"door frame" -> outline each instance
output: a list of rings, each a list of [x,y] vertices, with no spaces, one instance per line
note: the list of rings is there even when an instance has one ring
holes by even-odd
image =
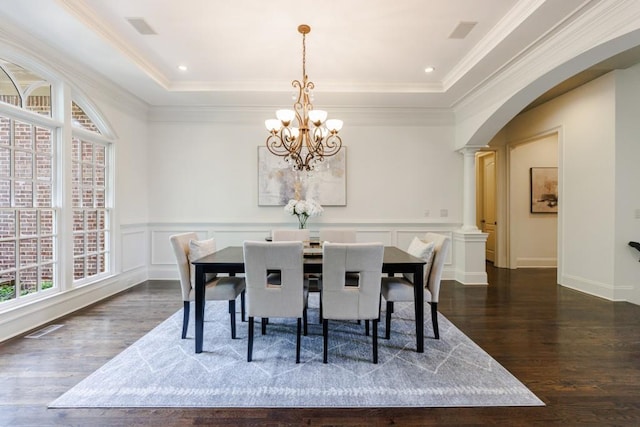
[[[506,233],[507,218],[505,216],[507,203],[506,196],[506,173],[504,165],[505,161],[505,147],[485,147],[476,153],[476,160],[475,164],[476,174],[476,226],[481,230],[481,223],[482,201],[482,186],[484,182],[480,165],[479,158],[483,156],[488,152],[492,152],[495,156],[495,205],[495,212],[497,224],[495,230],[495,244],[494,267],[508,268],[508,241]]]

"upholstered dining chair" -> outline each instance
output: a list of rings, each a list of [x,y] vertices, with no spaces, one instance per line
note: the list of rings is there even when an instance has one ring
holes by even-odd
[[[328,353],[329,320],[373,320],[372,342],[373,350],[373,363],[378,363],[377,329],[380,306],[380,291],[384,248],[381,243],[360,243],[342,244],[329,242],[323,245],[323,288],[321,296],[324,309],[323,316],[323,362],[327,363]],[[358,273],[358,282],[356,286],[347,284],[346,272]]]
[[[305,335],[307,330],[307,314],[306,310],[308,297],[303,270],[303,243],[294,241],[280,242],[269,242],[245,241],[243,247],[247,292],[248,336],[247,361],[251,362],[252,358],[254,335],[254,317],[260,317],[262,321],[262,329],[264,334],[267,318],[297,318],[296,363],[300,362],[301,328],[303,320]],[[268,274],[269,270],[278,270],[280,279],[278,283],[268,281]]]
[[[319,239],[321,243],[326,241],[334,243],[356,243],[356,229],[333,229],[325,228],[319,230]]]
[[[273,242],[280,241],[295,241],[308,242],[310,239],[310,229],[273,229],[271,232],[271,237]]]
[[[307,229],[273,229],[271,232],[271,238],[273,242],[284,241],[296,241],[303,242],[305,245],[310,239],[310,231]],[[270,273],[268,278],[270,283],[274,284],[278,284],[280,280],[280,275],[277,273]]]
[[[324,228],[319,230],[319,240],[322,245],[323,242],[340,243],[356,243],[356,229],[338,229]],[[347,284],[357,284],[358,278],[357,273],[347,273],[346,276],[347,280]],[[322,287],[322,274],[316,276],[318,289],[321,293]],[[320,323],[322,323],[323,308],[322,303],[322,299],[320,299],[319,314]]]
[[[424,299],[430,304],[432,321],[435,339],[439,339],[439,333],[437,315],[437,307],[442,274],[444,263],[450,244],[450,238],[436,233],[426,233],[424,239],[414,238],[407,251],[412,255],[423,259],[427,262],[424,268]],[[386,277],[382,279],[381,293],[386,302],[385,338],[390,339],[391,316],[394,308],[394,302],[414,302],[413,278],[411,274],[406,274],[402,277]]]
[[[186,338],[190,312],[190,304],[195,298],[195,268],[190,262],[216,252],[215,239],[199,240],[196,233],[189,232],[170,236],[170,240],[177,263],[182,293],[183,305],[183,318],[182,339]],[[245,317],[245,279],[240,277],[219,277],[214,274],[207,274],[206,280],[205,300],[228,300],[232,340],[236,338],[236,307],[235,302],[238,296],[241,295],[241,310],[243,322]]]

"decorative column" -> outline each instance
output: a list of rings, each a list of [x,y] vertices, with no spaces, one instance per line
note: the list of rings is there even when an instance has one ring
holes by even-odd
[[[480,231],[476,225],[476,184],[475,155],[479,147],[467,147],[458,151],[464,156],[463,199],[463,223],[461,228],[453,232],[453,252],[456,268],[456,280],[466,285],[487,285],[486,262],[486,240],[488,235]]]
[[[469,232],[480,232],[476,225],[476,182],[475,159],[475,154],[480,150],[477,148],[470,148],[472,147],[460,150],[464,157],[463,202],[463,220],[462,231]]]

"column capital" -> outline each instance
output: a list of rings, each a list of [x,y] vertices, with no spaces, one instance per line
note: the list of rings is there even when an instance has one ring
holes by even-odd
[[[470,147],[464,147],[457,150],[456,151],[465,156],[475,156],[475,154],[483,149],[485,147],[472,146],[468,146]]]

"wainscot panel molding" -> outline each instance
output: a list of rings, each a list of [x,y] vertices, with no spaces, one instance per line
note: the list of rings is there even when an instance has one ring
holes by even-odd
[[[294,228],[291,221],[271,223],[237,223],[233,224],[225,222],[205,223],[154,223],[149,225],[150,243],[150,252],[149,279],[156,280],[177,279],[178,275],[175,263],[175,259],[169,241],[169,237],[174,234],[192,231],[197,233],[200,239],[215,237],[217,249],[221,249],[228,246],[241,246],[244,240],[257,240],[262,241],[269,236],[272,229],[279,228]],[[460,227],[460,223],[430,223],[379,221],[374,222],[356,221],[315,224],[310,227],[312,237],[317,236],[320,228],[353,228],[357,230],[357,242],[381,242],[386,245],[391,245],[406,249],[414,236],[422,237],[426,232],[434,232],[449,236],[453,241],[453,231]],[[442,279],[449,280],[455,279],[455,266],[453,262],[453,251],[450,251],[445,262],[445,268]]]
[[[148,232],[146,227],[134,226],[123,226],[121,229],[121,247],[122,261],[121,265],[122,272],[126,272],[140,268],[146,268],[148,261],[149,246],[148,243]]]
[[[59,293],[54,293],[49,297],[37,300],[30,304],[14,308],[0,314],[0,342],[1,342],[39,327],[56,319],[90,305],[98,301],[118,293],[142,282],[147,280],[147,268],[139,268],[125,273],[112,276],[99,282]]]

